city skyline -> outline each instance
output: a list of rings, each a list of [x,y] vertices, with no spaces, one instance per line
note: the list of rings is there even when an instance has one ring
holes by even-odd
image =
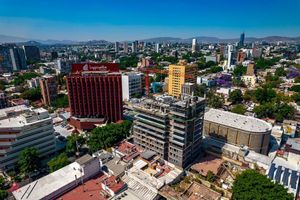
[[[0,34],[33,39],[45,40],[49,39],[62,40],[75,40],[80,41],[104,39],[109,41],[138,40],[162,36],[171,37],[188,38],[198,36],[210,36],[222,38],[238,38],[241,32],[245,32],[247,37],[260,37],[277,35],[294,37],[299,36],[300,30],[300,16],[296,14],[300,7],[300,2],[296,0],[288,0],[284,2],[277,0],[271,2],[266,0],[261,1],[255,0],[247,3],[234,0],[230,4],[220,0],[216,2],[190,0],[182,2],[180,0],[159,2],[156,0],[149,2],[142,2],[135,0],[128,2],[124,2],[119,0],[111,1],[96,1],[92,0],[87,3],[83,3],[79,1],[62,1],[54,0],[50,2],[36,1],[37,0],[25,1],[15,0],[11,1],[5,0],[1,0],[0,17],[0,27],[2,27]]]

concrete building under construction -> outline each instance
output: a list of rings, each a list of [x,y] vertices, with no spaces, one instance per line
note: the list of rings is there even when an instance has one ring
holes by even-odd
[[[176,165],[184,168],[189,165],[194,158],[199,155],[200,152],[202,132],[205,104],[205,100],[202,98],[186,95],[179,99],[169,96],[159,96],[154,99],[144,99],[139,103],[134,105],[133,107],[136,112],[133,129],[133,135],[135,144],[144,148],[155,152],[164,159]]]

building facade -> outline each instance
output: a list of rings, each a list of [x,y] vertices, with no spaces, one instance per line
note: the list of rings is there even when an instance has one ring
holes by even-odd
[[[57,97],[57,85],[56,80],[54,76],[46,75],[39,79],[39,81],[40,87],[43,100],[43,102],[44,104],[49,106],[53,100]]]
[[[124,73],[126,74],[122,74],[122,95],[123,101],[128,100],[132,98],[137,96],[141,96],[142,92],[142,78],[141,74],[135,73]]]
[[[32,46],[24,45],[23,48],[25,52],[26,59],[29,61],[35,62],[40,60],[40,51],[38,47],[36,46]]]
[[[215,109],[211,109],[205,113],[204,120],[204,135],[210,138],[224,143],[225,144],[227,143],[241,147],[242,146],[247,146],[249,149],[262,154],[267,154],[268,152],[269,143],[272,126],[266,122],[262,120],[252,117],[237,114],[225,111]]]
[[[25,54],[23,49],[13,45],[0,45],[0,72],[3,73],[17,71],[22,70],[27,68]]]
[[[134,143],[141,147],[155,152],[161,157],[177,166],[184,168],[188,166],[199,154],[201,145],[200,144],[202,136],[203,119],[205,104],[205,100],[202,98],[187,95],[181,97],[181,101],[170,96],[161,96],[156,98],[155,100],[151,99],[147,99],[133,106],[136,113],[133,130]]]
[[[54,130],[51,118],[46,110],[42,108],[32,109],[22,105],[8,108],[0,110],[0,169],[5,170],[13,169],[17,164],[19,160],[19,155],[25,148],[30,147],[36,147],[41,157],[45,157],[51,154],[55,154],[55,139]]]
[[[179,97],[181,93],[182,87],[183,84],[187,82],[192,83],[196,83],[196,78],[197,66],[194,64],[187,64],[186,62],[182,61],[181,61],[177,64],[179,65],[170,65],[169,67],[169,71],[168,90],[168,94],[172,96]]]
[[[69,104],[71,111],[71,121],[78,129],[78,124],[82,124],[81,129],[91,129],[94,124],[106,122],[116,122],[122,119],[122,78],[116,63],[87,63],[85,64],[72,64],[72,73],[67,78],[67,83]]]

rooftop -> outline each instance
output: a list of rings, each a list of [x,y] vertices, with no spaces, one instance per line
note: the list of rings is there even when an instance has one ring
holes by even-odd
[[[16,200],[26,199],[27,200],[34,200],[41,199],[49,195],[63,187],[75,181],[75,177],[79,178],[82,176],[82,172],[76,169],[80,168],[80,165],[75,162],[60,169],[31,183],[26,185],[19,189],[13,192],[13,194]]]
[[[271,130],[272,128],[271,124],[268,123],[264,121],[253,117],[241,115],[230,112],[214,109],[210,109],[205,113],[204,118],[204,120],[212,122],[217,123],[234,128],[246,131],[260,133],[264,133]]]
[[[192,169],[200,173],[201,175],[206,176],[207,176],[208,171],[212,171],[215,174],[217,174],[220,167],[223,162],[223,160],[214,156],[210,155],[207,156],[203,158],[197,163],[193,165],[192,165],[191,169]]]

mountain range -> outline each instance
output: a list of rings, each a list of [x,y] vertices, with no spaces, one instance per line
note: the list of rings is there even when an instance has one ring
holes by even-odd
[[[85,45],[98,45],[111,43],[109,41],[103,40],[80,41],[68,40],[41,40],[18,37],[13,36],[3,35],[0,34],[0,44],[3,43],[19,43],[35,45],[39,46],[40,45],[53,45],[57,44],[57,45],[61,44],[68,45],[74,45],[78,44]],[[191,43],[192,39],[196,38],[198,42],[205,43],[230,43],[239,41],[239,38],[226,39],[215,37],[203,36],[199,36],[197,37],[189,38],[167,37],[161,37],[151,38],[140,40],[141,41],[159,43],[167,42],[170,43]],[[261,41],[272,42],[280,41],[287,42],[300,42],[300,37],[294,37],[274,36],[270,36],[266,37],[260,37],[262,38],[254,37],[246,37],[245,40],[247,42],[263,42]]]

